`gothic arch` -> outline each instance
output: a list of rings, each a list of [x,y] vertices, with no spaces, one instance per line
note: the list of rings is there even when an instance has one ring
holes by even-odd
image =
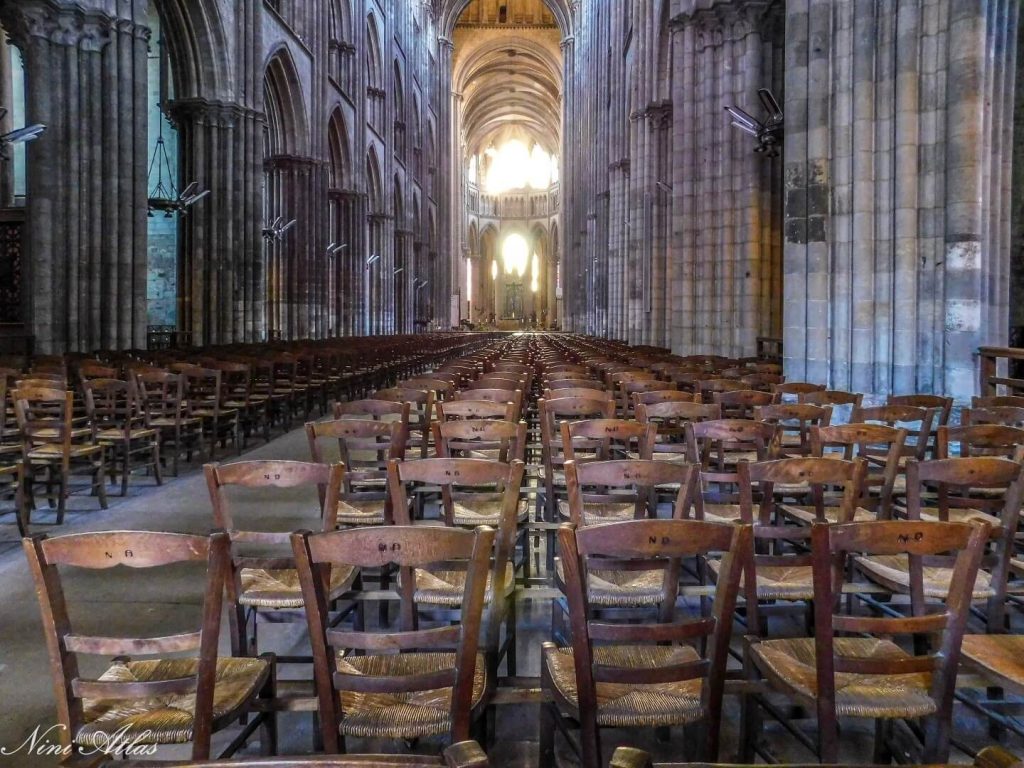
[[[331,116],[328,126],[328,133],[329,173],[330,188],[338,190],[347,190],[351,188],[351,143],[343,111],[338,106]]]
[[[176,99],[204,97],[211,98],[226,98],[234,89],[233,74],[229,69],[230,57],[222,55],[230,49],[227,35],[216,0],[155,0],[155,6],[160,18],[171,61]]]
[[[337,44],[343,43],[352,44],[353,38],[351,0],[331,0],[330,11],[330,28],[329,37],[331,42]]]
[[[271,55],[265,68],[264,85],[264,104],[267,123],[267,156],[306,156],[309,136],[307,119],[300,81],[291,55],[285,46],[281,46]]]
[[[383,60],[381,38],[375,14],[371,13],[367,15],[367,43],[366,47],[367,65],[367,86],[382,92],[385,86],[383,67]]]
[[[394,212],[395,228],[400,229],[404,228],[405,222],[405,201],[402,181],[399,175],[395,174],[393,181]]]
[[[381,168],[375,147],[371,146],[367,154],[367,186],[368,210],[370,214],[382,214],[385,209],[384,194]]]
[[[450,39],[460,16],[472,0],[440,0],[438,17],[439,21],[438,28],[441,35]],[[570,6],[570,0],[544,0],[557,22],[563,37],[567,37],[573,34],[572,12]]]

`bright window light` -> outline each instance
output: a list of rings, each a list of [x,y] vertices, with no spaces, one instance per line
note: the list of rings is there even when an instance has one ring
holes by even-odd
[[[524,276],[528,268],[529,262],[529,248],[527,242],[520,234],[509,234],[503,243],[502,256],[506,275],[516,274],[520,279]]]
[[[498,149],[491,147],[485,153],[491,162],[487,172],[486,189],[489,194],[496,195],[512,190],[528,189],[547,190],[553,182],[552,169],[557,167],[557,160],[546,152],[538,145],[534,145],[532,152],[522,141],[510,140]],[[471,170],[476,173],[471,160]]]

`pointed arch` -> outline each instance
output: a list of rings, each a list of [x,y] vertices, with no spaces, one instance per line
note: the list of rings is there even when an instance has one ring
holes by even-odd
[[[381,168],[376,148],[371,146],[367,154],[367,187],[368,211],[371,215],[384,213],[385,209],[383,184]]]
[[[366,45],[367,68],[367,84],[369,88],[383,91],[385,86],[383,69],[384,65],[383,61],[381,37],[375,14],[371,12],[367,16],[366,26],[367,28]]]
[[[330,189],[345,190],[351,189],[351,144],[343,110],[338,106],[332,114],[328,126],[329,179]]]
[[[396,173],[393,180],[394,214],[395,224],[396,228],[404,228],[405,220],[405,203],[403,187],[401,177]]]
[[[291,55],[286,47],[281,46],[271,55],[265,68],[264,85],[264,105],[267,122],[266,146],[267,156],[307,156],[309,135],[307,118],[300,80]]]
[[[172,69],[175,97],[181,99],[202,97],[213,98],[225,98],[234,92],[233,73],[229,70],[230,58],[220,54],[230,49],[226,32],[217,0],[155,0],[154,5],[159,15],[170,57],[174,64]]]

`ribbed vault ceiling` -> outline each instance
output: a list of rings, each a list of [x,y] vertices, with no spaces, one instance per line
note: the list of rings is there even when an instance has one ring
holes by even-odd
[[[555,24],[503,25],[465,23],[461,20],[455,31],[454,90],[462,95],[462,128],[467,154],[477,154],[498,137],[514,133],[535,139],[548,153],[559,153],[561,133],[562,58],[559,46],[560,34]],[[474,3],[465,14],[475,20],[477,8]]]

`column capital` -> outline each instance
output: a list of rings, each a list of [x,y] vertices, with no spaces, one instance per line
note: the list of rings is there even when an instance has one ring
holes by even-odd
[[[78,47],[88,51],[99,51],[109,43],[120,22],[126,21],[132,28],[138,26],[129,21],[115,18],[99,10],[83,8],[79,5],[62,3],[55,0],[22,0],[16,3],[6,3],[0,6],[0,21],[13,42],[26,49],[34,39],[43,40],[51,44],[69,47]]]
[[[253,118],[263,119],[263,114],[238,104],[210,100],[203,98],[175,99],[167,104],[167,111],[171,120],[179,127],[185,123],[216,127],[233,127],[240,119]]]
[[[682,11],[674,16],[670,21],[670,26],[674,31],[690,26],[694,26],[706,32],[713,32],[712,39],[718,42],[739,40],[752,33],[760,31],[760,23],[776,4],[772,0],[685,0]]]

